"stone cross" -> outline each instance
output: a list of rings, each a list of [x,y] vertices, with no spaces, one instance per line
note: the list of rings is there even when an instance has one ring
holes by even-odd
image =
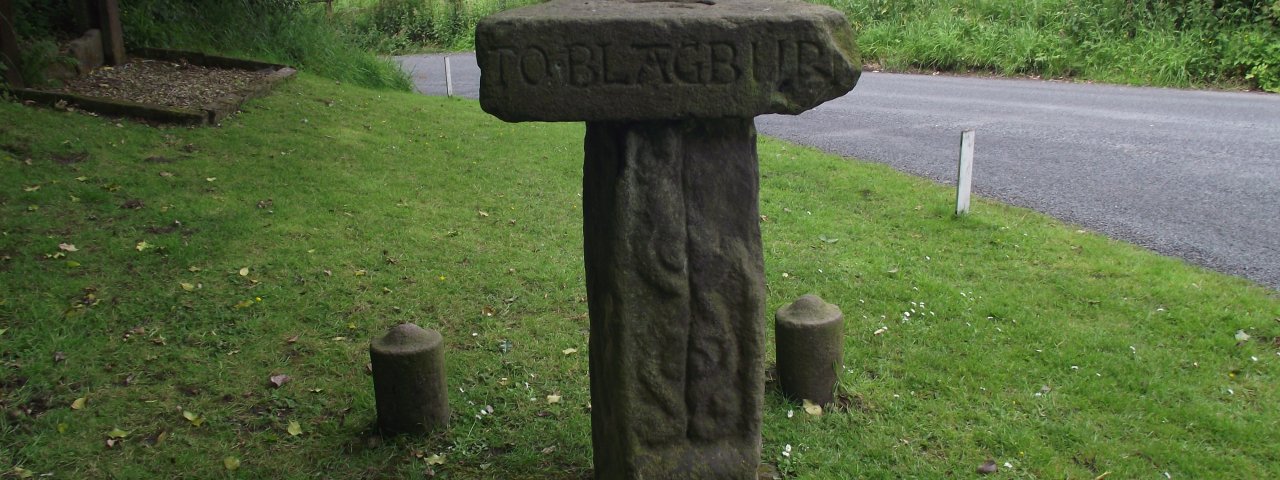
[[[547,3],[496,14],[481,21],[476,30],[477,58],[482,71],[480,101],[484,110],[506,121],[586,121],[584,176],[584,242],[590,322],[590,366],[595,477],[600,479],[755,478],[761,451],[765,291],[758,209],[758,169],[754,117],[766,113],[797,114],[851,90],[861,71],[849,23],[838,11],[793,0],[553,0]]]

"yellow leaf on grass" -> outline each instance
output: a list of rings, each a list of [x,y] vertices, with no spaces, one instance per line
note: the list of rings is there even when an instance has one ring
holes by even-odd
[[[823,410],[821,406],[814,403],[807,399],[803,399],[803,408],[805,412],[811,415],[817,416],[821,416],[823,414]]]
[[[33,192],[38,190],[42,187],[39,185],[35,185],[31,186],[22,188],[24,192]]]
[[[576,351],[579,351],[575,348],[568,348],[561,351],[565,355],[570,355],[578,352]]]
[[[445,458],[438,454],[433,454],[425,458],[427,465],[432,466],[437,465],[441,465],[445,463]]]
[[[58,423],[56,427],[58,433],[64,433],[68,430],[69,426],[68,424],[64,423]]]
[[[114,428],[109,432],[108,432],[107,436],[112,439],[121,439],[126,438],[130,433],[122,430],[118,428]]]
[[[554,395],[547,395],[546,399],[548,403],[554,404],[555,403],[559,403],[562,397],[560,395],[556,395],[552,394]]]
[[[238,458],[230,456],[224,458],[223,463],[226,470],[232,471],[237,470],[240,466],[240,462]]]
[[[247,308],[253,305],[254,302],[251,300],[244,300],[239,302],[234,305],[234,308],[240,309]]]
[[[249,268],[247,267],[243,267],[238,272],[240,276],[247,276],[249,273]]]
[[[360,269],[361,270],[357,270],[354,272],[354,276],[364,276],[367,274],[366,270]]]
[[[81,397],[74,400],[71,405],[70,408],[74,410],[79,410],[84,408],[86,404],[87,399],[85,397]]]
[[[196,288],[193,284],[189,283],[181,282],[183,283],[180,283],[181,288],[186,291],[192,291]]]
[[[288,424],[287,431],[291,436],[295,436],[299,435],[303,433],[302,429],[297,421],[290,420]]]
[[[199,427],[205,422],[205,418],[198,414],[193,412],[184,410],[181,415],[190,422],[194,427]]]
[[[135,249],[138,251],[143,251],[147,249],[152,248],[152,245],[151,245],[145,241],[141,241],[136,244]]]
[[[73,244],[64,243],[60,243],[58,246],[60,250],[68,252],[75,252],[79,249]]]

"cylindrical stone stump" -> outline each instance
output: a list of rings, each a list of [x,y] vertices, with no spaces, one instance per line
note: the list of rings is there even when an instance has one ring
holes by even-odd
[[[824,405],[832,402],[837,373],[843,357],[843,315],[837,306],[825,302],[818,296],[809,294],[778,310],[775,316],[776,323],[775,332],[778,374],[784,395],[794,400],[809,400],[819,405]]]
[[[425,433],[447,427],[449,416],[442,337],[437,331],[424,329],[412,324],[402,324],[389,330],[386,335],[372,341],[370,348],[379,429],[385,434],[412,433]]]

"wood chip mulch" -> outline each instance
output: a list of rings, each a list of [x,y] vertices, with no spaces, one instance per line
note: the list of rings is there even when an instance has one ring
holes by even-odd
[[[145,59],[132,59],[124,65],[98,68],[85,77],[72,80],[56,91],[81,95],[131,101],[139,103],[189,109],[200,109],[230,95],[238,94],[248,86],[265,77],[269,73],[235,69],[208,68],[189,64]]]

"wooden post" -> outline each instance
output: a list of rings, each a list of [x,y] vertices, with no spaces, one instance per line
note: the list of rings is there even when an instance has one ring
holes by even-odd
[[[956,215],[968,214],[970,207],[970,198],[972,178],[974,143],[975,130],[966,130],[962,132],[962,139],[959,160],[957,186],[956,209]]]
[[[101,32],[104,53],[103,57],[106,63],[112,65],[119,65],[125,63],[126,57],[119,11],[119,0],[98,0],[98,27]]]
[[[446,56],[444,59],[444,71],[446,86],[446,91],[447,97],[452,97],[453,93],[453,84],[451,76],[451,68],[450,57]]]
[[[14,27],[16,22],[14,5],[12,0],[0,0],[0,62],[5,66],[4,79],[10,87],[20,88],[24,86],[19,67],[20,54],[17,41],[16,31]]]

